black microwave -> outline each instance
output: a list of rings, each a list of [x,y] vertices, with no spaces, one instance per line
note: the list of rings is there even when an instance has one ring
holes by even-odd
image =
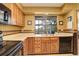
[[[0,4],[0,24],[1,22],[4,23],[8,23],[10,19],[11,14],[11,10],[8,9],[10,8],[8,8],[2,4]]]
[[[0,10],[0,22],[8,22],[8,15],[7,11],[4,11]]]
[[[7,22],[8,22],[8,20],[9,16],[7,11],[4,11],[4,21]]]

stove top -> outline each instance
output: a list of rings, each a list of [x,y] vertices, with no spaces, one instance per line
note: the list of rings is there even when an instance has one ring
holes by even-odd
[[[4,54],[9,52],[9,51],[13,49],[13,47],[14,47],[19,43],[22,41],[5,41],[2,48],[0,48],[0,55],[4,55]]]

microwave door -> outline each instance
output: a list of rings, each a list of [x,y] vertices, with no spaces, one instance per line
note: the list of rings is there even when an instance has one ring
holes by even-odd
[[[9,12],[5,11],[4,16],[4,21],[7,22],[8,22],[8,13]]]
[[[0,22],[3,22],[4,20],[4,11],[0,10]]]

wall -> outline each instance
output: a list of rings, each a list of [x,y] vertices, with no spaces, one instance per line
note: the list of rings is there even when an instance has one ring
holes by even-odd
[[[25,27],[22,28],[22,30],[25,30],[27,32],[34,32],[34,15],[26,15],[25,18]],[[28,20],[32,21],[32,25],[27,25]]]
[[[23,8],[25,13],[28,14],[42,14],[46,13],[51,14],[61,14],[61,8],[57,7],[27,7]]]
[[[4,31],[15,30],[21,30],[21,27],[8,25],[1,25],[0,23],[0,30]]]
[[[77,23],[76,12],[77,11],[73,10],[71,11],[64,16],[66,17],[64,17],[66,21],[69,19],[66,19],[70,16],[72,16],[72,27],[75,32],[77,29]],[[67,24],[67,23],[66,22],[66,24]]]
[[[67,27],[66,23],[68,22],[64,19],[64,15],[59,15],[57,16],[58,20],[57,18],[57,24],[58,22],[57,27],[58,31],[61,31],[66,29]],[[61,25],[59,25],[59,21],[62,21],[64,23]]]
[[[78,8],[79,4],[71,4],[67,3],[65,4],[64,5],[62,8],[56,8],[58,9],[54,8],[56,9],[52,8],[40,8],[42,7],[38,8],[32,8],[34,7],[29,8],[25,8],[25,10],[28,10],[25,12],[36,12],[34,11],[41,12],[48,12],[49,11],[50,12],[55,12],[57,15],[57,27],[58,31],[63,29],[64,30],[68,30],[67,27],[67,17],[72,16],[73,23],[72,27],[73,25],[73,30],[76,31],[77,29],[77,17],[76,13],[77,15],[76,10],[79,10],[79,6]],[[24,23],[26,23],[24,29],[29,30],[34,30],[34,23],[31,27],[30,24],[28,27],[27,22],[27,20],[31,18],[33,18],[33,23],[34,21],[34,16],[32,15],[26,15],[26,19],[25,17],[26,22]],[[63,25],[59,25],[59,21],[63,21]],[[56,12],[59,12],[59,10],[61,14],[62,12],[62,15],[57,14]],[[54,14],[55,13],[53,13],[53,14]]]
[[[27,32],[34,32],[34,28],[35,24],[34,25],[35,19],[35,15],[26,15],[25,18],[25,26],[21,29],[24,31],[25,30]],[[52,16],[57,16],[57,29],[58,31],[62,29],[65,29],[66,28],[65,19],[64,21],[64,16],[60,15],[49,15]],[[27,21],[30,20],[32,21],[32,25],[27,25]],[[59,21],[63,21],[65,23],[63,25],[59,25]]]

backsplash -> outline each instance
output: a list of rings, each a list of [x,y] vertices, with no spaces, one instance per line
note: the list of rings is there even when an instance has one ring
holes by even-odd
[[[13,30],[9,31],[3,31],[3,35],[5,36],[6,35],[16,34],[21,32],[21,30]]]
[[[34,33],[34,30],[21,30],[21,33]]]
[[[21,28],[23,27],[14,26],[10,25],[4,25],[0,24],[0,31],[3,31],[3,35],[8,35],[17,33],[21,32]]]

